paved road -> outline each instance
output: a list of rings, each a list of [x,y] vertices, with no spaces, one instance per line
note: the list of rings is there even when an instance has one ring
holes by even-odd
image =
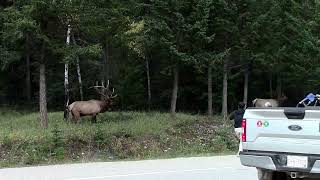
[[[133,161],[121,162],[91,163],[66,165],[46,166],[36,167],[20,168],[0,169],[0,180],[164,180],[243,180],[256,180],[256,170],[253,168],[249,168],[241,166],[237,157],[233,156],[219,156],[215,157],[203,157],[183,158],[164,160]]]

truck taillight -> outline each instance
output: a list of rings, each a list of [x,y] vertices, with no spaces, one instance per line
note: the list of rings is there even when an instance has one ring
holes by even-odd
[[[247,124],[246,119],[243,119],[241,124],[242,128],[242,132],[241,139],[242,137],[242,142],[246,142],[246,136]]]

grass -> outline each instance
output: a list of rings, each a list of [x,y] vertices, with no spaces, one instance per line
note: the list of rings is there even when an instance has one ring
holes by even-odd
[[[94,124],[90,123],[90,118],[82,118],[81,124],[73,124],[63,121],[63,112],[55,112],[49,113],[49,125],[48,129],[41,129],[39,120],[38,113],[29,113],[25,112],[21,113],[6,109],[0,109],[0,167],[10,167],[31,165],[65,163],[77,162],[127,160],[165,158],[187,156],[209,155],[233,152],[237,149],[237,140],[234,138],[232,124],[221,123],[221,118],[217,116],[210,120],[203,116],[178,113],[175,119],[170,118],[170,114],[155,112],[107,112],[98,116],[98,123]]]

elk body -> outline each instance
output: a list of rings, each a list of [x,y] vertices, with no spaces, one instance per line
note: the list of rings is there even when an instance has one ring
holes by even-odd
[[[279,102],[275,99],[263,99],[257,98],[252,101],[254,102],[252,102],[254,107],[277,107],[279,106]]]
[[[280,97],[282,98],[276,99],[263,99],[257,98],[252,101],[254,107],[279,107],[286,99],[287,101],[287,97],[285,96]]]
[[[99,113],[103,113],[109,109],[113,103],[113,98],[114,98],[118,95],[113,95],[114,91],[115,90],[111,91],[109,89],[109,81],[107,86],[106,88],[102,82],[102,86],[98,86],[98,85],[92,87],[101,95],[101,100],[78,101],[76,101],[69,105],[67,108],[68,113],[71,113],[72,117],[72,119],[75,123],[79,123],[80,121],[80,117],[85,116],[92,116],[92,122],[96,122],[96,117]]]

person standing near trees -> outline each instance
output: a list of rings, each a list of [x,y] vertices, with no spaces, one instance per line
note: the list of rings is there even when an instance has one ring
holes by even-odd
[[[239,102],[238,105],[238,109],[232,112],[229,117],[230,120],[234,120],[234,128],[235,134],[240,141],[239,144],[239,149],[237,155],[239,155],[239,152],[242,151],[242,146],[241,137],[242,129],[241,124],[243,117],[243,116],[245,112],[245,107],[246,107],[245,103],[241,102]]]

